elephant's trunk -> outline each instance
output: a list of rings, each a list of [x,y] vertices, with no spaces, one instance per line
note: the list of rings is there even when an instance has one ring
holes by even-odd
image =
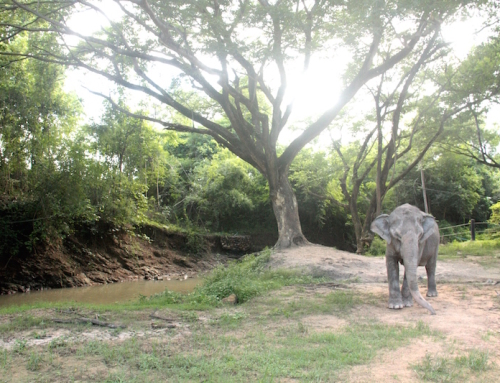
[[[419,261],[419,257],[420,253],[418,240],[415,235],[407,234],[402,239],[401,254],[403,258],[405,268],[405,272],[410,292],[414,300],[421,306],[429,310],[432,315],[436,315],[435,311],[429,303],[423,298],[418,289],[417,274],[417,269]]]

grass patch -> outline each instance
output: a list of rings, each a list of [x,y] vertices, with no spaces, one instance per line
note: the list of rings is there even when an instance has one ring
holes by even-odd
[[[21,315],[23,316],[18,316],[14,318],[6,323],[0,324],[0,334],[11,332],[16,332],[34,328],[40,328],[40,329],[48,327],[47,321],[43,318],[30,315]]]
[[[500,240],[481,240],[461,242],[454,242],[439,246],[439,256],[447,256],[454,257],[452,256],[462,257],[467,255],[478,256],[489,256],[493,255],[500,256]]]
[[[2,367],[2,369],[5,369],[7,365],[8,359],[7,349],[6,351],[5,349],[0,352],[0,367]]]
[[[304,324],[298,323],[272,331],[256,327],[247,330],[246,336],[238,338],[220,329],[211,330],[196,328],[192,336],[177,342],[131,339],[115,344],[95,340],[72,346],[77,348],[74,354],[66,357],[81,364],[92,362],[93,366],[100,366],[101,375],[82,375],[78,380],[93,382],[113,381],[130,382],[160,382],[166,379],[170,382],[187,382],[198,381],[221,382],[277,381],[289,379],[301,381],[333,381],[338,373],[349,367],[370,362],[380,350],[400,347],[414,338],[433,334],[426,325],[419,324],[409,327],[378,324],[355,324],[338,333],[326,332],[310,334]],[[11,364],[19,367],[24,366],[30,377],[39,372],[51,349],[33,351],[26,356],[15,356]],[[60,369],[49,365],[43,370],[44,378],[57,377],[67,382],[76,376],[73,368]]]
[[[361,295],[361,293],[349,290],[337,290],[325,295],[317,294],[314,296],[299,296],[288,302],[282,303],[275,298],[270,298],[266,301],[261,303],[265,305],[274,307],[267,314],[273,317],[298,318],[309,315],[318,315],[316,314],[343,316],[347,314],[351,309],[360,304],[367,303],[371,300],[371,296]]]
[[[150,324],[148,309],[131,314],[123,312],[110,314],[109,319],[121,321],[128,315],[135,315],[134,331],[144,334],[120,341],[77,338],[70,340],[60,337],[43,346],[30,346],[24,341],[0,355],[0,366],[5,365],[5,381],[156,382],[190,382],[197,381],[220,382],[279,381],[287,380],[306,381],[334,381],[349,367],[371,362],[380,350],[397,348],[409,343],[414,338],[436,335],[423,322],[407,327],[373,323],[371,319],[361,322],[358,317],[347,321],[349,325],[333,331],[309,331],[310,322],[301,322],[301,317],[317,313],[337,316],[350,315],[351,308],[369,301],[371,296],[342,288],[325,294],[319,293],[316,286],[310,284],[285,288],[273,294],[263,294],[276,285],[267,285],[268,271],[260,264],[245,273],[261,278],[264,288],[250,290],[252,294],[259,293],[260,297],[244,304],[214,309],[202,315],[209,320],[199,320],[200,313],[193,310],[167,310],[180,324],[178,328],[147,335]],[[278,285],[287,284],[291,281],[304,281],[301,276],[286,273]],[[245,275],[230,270],[231,280]],[[102,330],[110,334],[114,330]]]
[[[29,353],[29,354],[27,362],[27,367],[26,365],[27,370],[32,371],[36,371],[40,369],[43,358],[41,354],[35,350],[34,350]]]
[[[488,358],[488,354],[484,352],[476,350],[472,350],[466,355],[454,357],[431,357],[428,353],[422,363],[413,366],[420,378],[425,381],[436,382],[441,383],[469,381],[471,377],[476,375],[489,369]]]

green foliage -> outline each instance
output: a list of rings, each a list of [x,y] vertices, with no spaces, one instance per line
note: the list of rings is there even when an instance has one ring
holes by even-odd
[[[467,228],[461,228],[450,231],[446,227],[467,223],[470,219],[474,219],[478,222],[483,222],[487,220],[490,212],[489,208],[493,198],[497,198],[500,184],[494,170],[486,168],[466,157],[436,149],[429,153],[429,160],[427,160],[424,172],[427,196],[432,215],[436,217],[442,230],[441,234],[450,234],[454,232],[460,237]],[[392,208],[404,202],[408,202],[419,207],[423,210],[423,200],[420,176],[420,170],[416,169],[407,175],[397,187],[397,192],[385,203]]]
[[[72,139],[82,109],[75,96],[64,92],[62,86],[64,78],[63,69],[59,66],[38,61],[19,61],[7,66],[0,66],[0,107],[2,111],[0,118],[0,147],[0,187],[3,193],[0,199],[0,243],[0,253],[16,255],[24,248],[31,248],[51,238],[63,237],[69,234],[72,219],[88,213],[88,202],[82,195],[79,174],[66,166],[73,161],[78,162],[78,158],[73,158]],[[30,48],[36,37],[20,37],[12,40],[6,49],[15,52]],[[46,35],[42,43],[53,46],[57,45],[56,40]]]
[[[439,230],[443,240],[442,242],[445,243],[456,241],[461,242],[471,240],[470,227],[468,224],[461,226],[452,225],[452,224],[445,220],[439,220],[438,223]]]
[[[386,242],[380,238],[376,235],[375,235],[369,249],[368,248],[367,254],[374,256],[385,256],[386,246]]]
[[[500,224],[500,202],[495,203],[497,204],[493,204],[490,208],[492,213],[490,218],[490,222],[496,224]]]
[[[270,270],[267,266],[271,254],[269,250],[265,250],[260,255],[248,255],[239,261],[232,263],[227,266],[221,266],[212,271],[206,278],[201,286],[196,288],[195,294],[202,296],[206,296],[216,300],[220,300],[232,294],[236,294],[238,298],[238,302],[243,303],[256,296],[261,295],[268,291],[277,289],[287,285],[313,283],[315,278],[297,273],[293,271],[279,270]],[[321,279],[316,279],[316,281],[321,281]]]
[[[176,225],[188,232],[188,246],[193,253],[200,253],[206,247],[199,232],[277,232],[265,174],[274,167],[256,169],[220,145],[209,135],[177,134],[158,130],[148,123],[129,114],[148,115],[145,105],[134,111],[128,108],[124,89],[117,89],[119,110],[105,101],[105,110],[99,121],[80,126],[81,106],[76,97],[63,91],[64,69],[46,61],[23,60],[4,65],[9,58],[0,56],[0,191],[0,253],[15,256],[61,240],[72,234],[80,224],[97,231],[108,224],[128,228],[145,224]],[[379,51],[375,54],[374,66],[397,50],[402,36],[411,32],[418,15],[428,11],[454,13],[464,2],[429,3],[405,2],[396,6],[364,1],[342,3],[319,3],[309,10],[288,0],[264,8],[261,3],[242,4],[236,17],[237,4],[219,4],[221,18],[203,12],[194,4],[152,2],[152,10],[176,25],[182,20],[198,19],[199,30],[187,29],[182,37],[196,42],[193,53],[216,57],[226,51],[230,62],[240,53],[250,66],[283,59],[285,65],[303,51],[305,21],[313,23],[307,50],[320,51],[334,37],[354,58],[343,79],[347,82],[357,74],[366,52],[366,40],[382,21],[387,25],[396,17],[403,28],[395,37],[391,28],[384,30]],[[290,166],[290,180],[297,194],[303,230],[311,241],[349,249],[354,242],[353,219],[366,220],[375,188],[376,133],[360,157],[358,151],[376,119],[374,113],[356,110],[355,117],[338,116],[347,122],[351,139],[342,146],[343,159],[333,149],[330,153],[308,148],[302,150]],[[497,98],[499,40],[497,36],[475,48],[463,63],[450,64],[447,71],[440,71],[440,59],[427,71],[417,77],[402,112],[409,116],[426,109],[418,128],[414,120],[402,125],[398,151],[412,141],[408,158],[398,157],[392,175],[405,170],[423,147],[440,120],[440,108],[432,108],[431,96],[422,96],[418,90],[433,81],[448,85],[442,104],[452,109],[466,99]],[[425,169],[432,212],[438,219],[456,223],[488,219],[490,203],[498,200],[500,188],[496,174],[479,168],[475,164],[456,155],[436,150]],[[245,148],[245,143],[238,141],[233,119],[226,115],[228,108],[193,86],[189,71],[174,78],[163,91],[183,107],[176,110],[171,101],[158,113],[164,120],[183,126],[183,131],[202,127],[204,119],[218,126]],[[237,76],[227,101],[251,130],[257,120],[274,119],[272,102],[252,76]],[[0,51],[10,53],[40,53],[65,58],[59,35],[48,33],[19,34],[0,43]],[[470,104],[470,109],[453,120],[442,139],[442,145],[458,142],[464,149],[476,134],[472,116],[476,113],[482,127],[485,109]],[[385,193],[385,210],[405,202],[421,205],[416,172],[410,172],[396,190]],[[147,61],[137,61],[97,44],[102,66],[109,56],[117,61],[107,64],[128,81],[135,82],[132,69],[148,69]],[[158,37],[137,39],[141,25],[130,19],[118,22],[131,49],[169,51]],[[402,72],[405,76],[430,35],[427,29],[411,55],[384,75],[393,84]],[[357,182],[353,173],[340,182],[346,168],[353,169],[354,164],[359,164],[358,175],[366,173],[354,195],[357,215],[345,208],[349,193]],[[260,29],[262,39],[217,39],[216,34],[226,26],[233,37],[248,27]],[[0,14],[11,23],[31,20],[34,26],[46,27],[46,22],[18,9]],[[49,16],[66,17],[71,11],[70,4],[55,1],[37,5],[40,12],[52,10]],[[483,142],[494,159],[499,137],[496,131],[482,131]],[[269,43],[275,39],[273,24],[279,19],[282,52],[278,56]],[[76,47],[72,56],[84,61],[91,56],[88,43]],[[118,42],[114,27],[99,32],[110,44]],[[257,113],[238,98],[255,96]],[[381,253],[382,246],[376,239],[369,254]],[[390,92],[384,88],[382,94],[390,111]],[[274,149],[281,155],[285,149],[272,144],[271,156]],[[258,140],[259,132],[253,132],[249,140]],[[492,222],[499,221],[494,210]],[[254,159],[261,156],[250,151]]]
[[[234,155],[228,150],[219,148],[217,152],[213,153],[210,157],[186,164],[192,166],[189,170],[184,166],[183,171],[187,173],[185,189],[180,192],[186,196],[182,200],[183,216],[185,225],[191,224],[213,231],[234,232],[249,231],[254,229],[257,221],[262,225],[269,226],[271,215],[268,191],[264,177],[251,166]]]

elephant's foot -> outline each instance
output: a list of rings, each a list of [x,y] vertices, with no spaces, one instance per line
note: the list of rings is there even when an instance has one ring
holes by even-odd
[[[390,299],[389,302],[388,307],[391,309],[400,309],[404,308],[404,305],[402,299]]]
[[[428,290],[427,294],[425,295],[428,297],[437,297],[438,295],[437,291],[435,290]]]
[[[412,307],[413,305],[413,300],[412,296],[408,296],[410,297],[403,297],[403,305],[406,307]]]

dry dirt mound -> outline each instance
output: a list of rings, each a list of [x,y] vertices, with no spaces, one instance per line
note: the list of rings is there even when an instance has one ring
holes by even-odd
[[[271,267],[298,269],[308,273],[325,276],[333,279],[352,280],[363,283],[387,282],[385,262],[385,257],[367,257],[319,245],[311,245],[276,251],[272,256]],[[439,259],[436,274],[437,282],[472,282],[493,283],[500,280],[500,262],[487,268],[481,266],[478,262],[478,257],[469,257],[462,260],[444,261]],[[425,270],[422,266],[418,271],[419,277],[426,277]]]

